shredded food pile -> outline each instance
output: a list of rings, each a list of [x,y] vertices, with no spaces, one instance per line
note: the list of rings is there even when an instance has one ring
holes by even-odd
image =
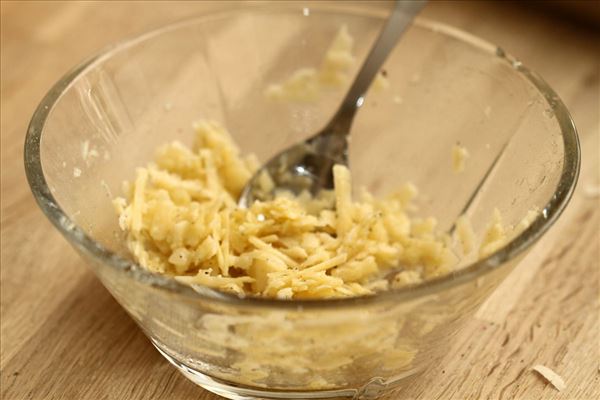
[[[135,181],[125,186],[125,197],[114,200],[121,228],[126,232],[128,248],[139,263],[150,271],[169,275],[186,284],[206,286],[238,294],[287,299],[328,298],[367,295],[376,291],[420,282],[450,272],[459,259],[450,249],[448,237],[436,232],[435,218],[418,219],[411,216],[412,202],[417,193],[416,188],[409,184],[383,199],[377,199],[363,189],[357,199],[353,199],[350,172],[345,166],[334,166],[334,191],[313,199],[307,192],[297,196],[283,192],[273,200],[255,203],[246,209],[237,206],[238,195],[259,164],[254,156],[243,157],[227,131],[215,122],[196,123],[196,142],[191,149],[175,141],[158,149],[155,161],[146,167],[137,169]],[[265,185],[273,184],[265,179]]]

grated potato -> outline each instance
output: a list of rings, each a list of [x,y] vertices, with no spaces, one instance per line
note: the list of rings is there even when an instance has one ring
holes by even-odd
[[[502,217],[500,212],[498,209],[494,209],[492,220],[486,229],[479,251],[479,255],[481,258],[485,258],[499,249],[507,243],[508,237],[507,233],[502,221]]]
[[[359,200],[353,199],[351,177],[348,168],[339,164],[334,167],[334,191],[314,199],[306,192],[294,197],[291,193],[281,193],[273,200],[256,202],[246,209],[237,207],[237,198],[257,166],[255,156],[243,157],[225,129],[213,121],[195,124],[196,140],[192,149],[175,142],[159,147],[154,164],[137,169],[135,182],[125,185],[126,196],[114,200],[120,226],[127,234],[128,248],[139,263],[150,271],[169,275],[188,285],[202,285],[238,294],[287,299],[347,297],[372,294],[378,288],[388,287],[380,281],[393,268],[402,266],[403,270],[393,282],[393,287],[403,286],[448,273],[457,261],[444,236],[436,232],[435,218],[417,219],[410,216],[411,203],[417,193],[415,186],[407,185],[386,198],[377,199],[363,189]],[[263,177],[264,185],[273,187],[269,177]]]
[[[265,94],[268,98],[279,100],[306,101],[313,101],[318,98],[323,87],[339,87],[344,85],[349,79],[348,74],[355,61],[352,51],[354,40],[349,33],[346,25],[343,25],[339,30],[328,49],[322,62],[318,70],[313,68],[301,68],[296,71],[286,80],[280,84],[272,84],[267,87]]]
[[[374,90],[378,91],[382,91],[388,89],[391,85],[389,80],[386,75],[382,72],[380,71],[375,77],[373,80],[372,86]]]
[[[541,365],[535,365],[532,369],[542,376],[545,380],[551,383],[558,391],[562,391],[567,387],[564,381],[561,376],[551,369],[545,366]]]
[[[354,40],[350,34],[346,25],[342,25],[334,38],[318,68],[300,68],[293,72],[290,77],[280,83],[269,84],[264,93],[266,97],[273,100],[309,102],[317,100],[324,88],[340,88],[349,82],[351,68],[356,64],[356,58],[353,54]],[[376,76],[373,82],[374,89],[380,91],[386,89],[390,86],[389,80],[380,72]]]
[[[456,227],[456,232],[457,236],[462,248],[463,255],[467,255],[473,250],[475,241],[476,240],[474,231],[471,223],[469,218],[465,215],[461,215],[457,220],[455,225]]]
[[[455,144],[452,149],[452,161],[453,171],[457,173],[463,172],[465,168],[466,162],[470,155],[467,149],[459,144]]]

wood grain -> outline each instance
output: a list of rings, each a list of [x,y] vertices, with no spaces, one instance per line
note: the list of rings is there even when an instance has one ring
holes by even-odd
[[[1,2],[2,55],[1,120],[2,203],[1,208],[1,296],[0,397],[4,399],[218,399],[188,381],[162,359],[131,320],[37,209],[26,183],[22,165],[22,145],[29,117],[46,90],[72,65],[111,42],[190,15],[214,4],[210,2],[116,2]],[[572,112],[580,133],[583,156],[580,184],[566,213],[467,325],[439,366],[409,387],[389,397],[417,399],[591,399],[600,398],[599,347],[599,320],[600,200],[590,189],[599,186],[600,123],[599,118],[600,36],[597,30],[560,20],[539,10],[502,2],[432,2],[425,11],[426,16],[446,22],[502,45],[538,72],[554,87]],[[559,393],[530,370],[534,364],[545,364],[563,376],[568,388]]]

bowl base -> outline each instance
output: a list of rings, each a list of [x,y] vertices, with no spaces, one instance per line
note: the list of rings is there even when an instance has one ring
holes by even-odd
[[[294,391],[274,390],[237,386],[198,371],[179,361],[169,354],[158,342],[151,338],[152,343],[161,355],[165,358],[187,378],[196,384],[209,391],[227,399],[236,400],[257,400],[278,399],[282,400],[295,399],[302,399],[306,400],[313,399],[340,400],[346,399],[359,400],[374,400],[399,388],[400,384],[415,376],[420,371],[416,370],[407,371],[386,381],[381,378],[374,378],[361,388],[353,389],[340,389],[313,391]]]

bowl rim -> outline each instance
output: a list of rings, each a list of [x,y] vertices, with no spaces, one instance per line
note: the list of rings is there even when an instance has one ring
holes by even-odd
[[[288,5],[266,6],[247,5],[225,10],[213,10],[187,19],[172,23],[109,46],[82,62],[68,72],[52,86],[36,108],[27,130],[24,146],[24,163],[28,183],[38,205],[46,216],[71,245],[100,263],[114,269],[130,278],[158,289],[204,301],[221,303],[238,306],[263,307],[278,309],[333,308],[348,307],[390,300],[406,301],[433,294],[476,280],[481,277],[499,268],[528,249],[554,224],[565,208],[573,194],[578,178],[580,166],[580,151],[578,135],[574,122],[563,102],[543,79],[501,48],[473,35],[448,25],[419,17],[414,22],[417,26],[451,37],[487,53],[510,66],[532,84],[544,98],[552,110],[560,128],[564,147],[562,172],[554,194],[529,226],[509,242],[493,253],[449,274],[417,284],[380,292],[367,296],[344,298],[300,300],[287,300],[249,296],[242,297],[206,287],[193,288],[178,282],[172,278],[150,272],[135,262],[112,252],[90,237],[68,217],[58,204],[46,182],[41,161],[41,140],[45,124],[55,104],[79,76],[116,53],[164,33],[209,19],[252,9],[262,9],[282,11],[303,10],[302,5]],[[362,9],[358,12],[340,7],[310,5],[312,9],[316,9],[320,12],[341,12],[383,18],[386,12]]]

